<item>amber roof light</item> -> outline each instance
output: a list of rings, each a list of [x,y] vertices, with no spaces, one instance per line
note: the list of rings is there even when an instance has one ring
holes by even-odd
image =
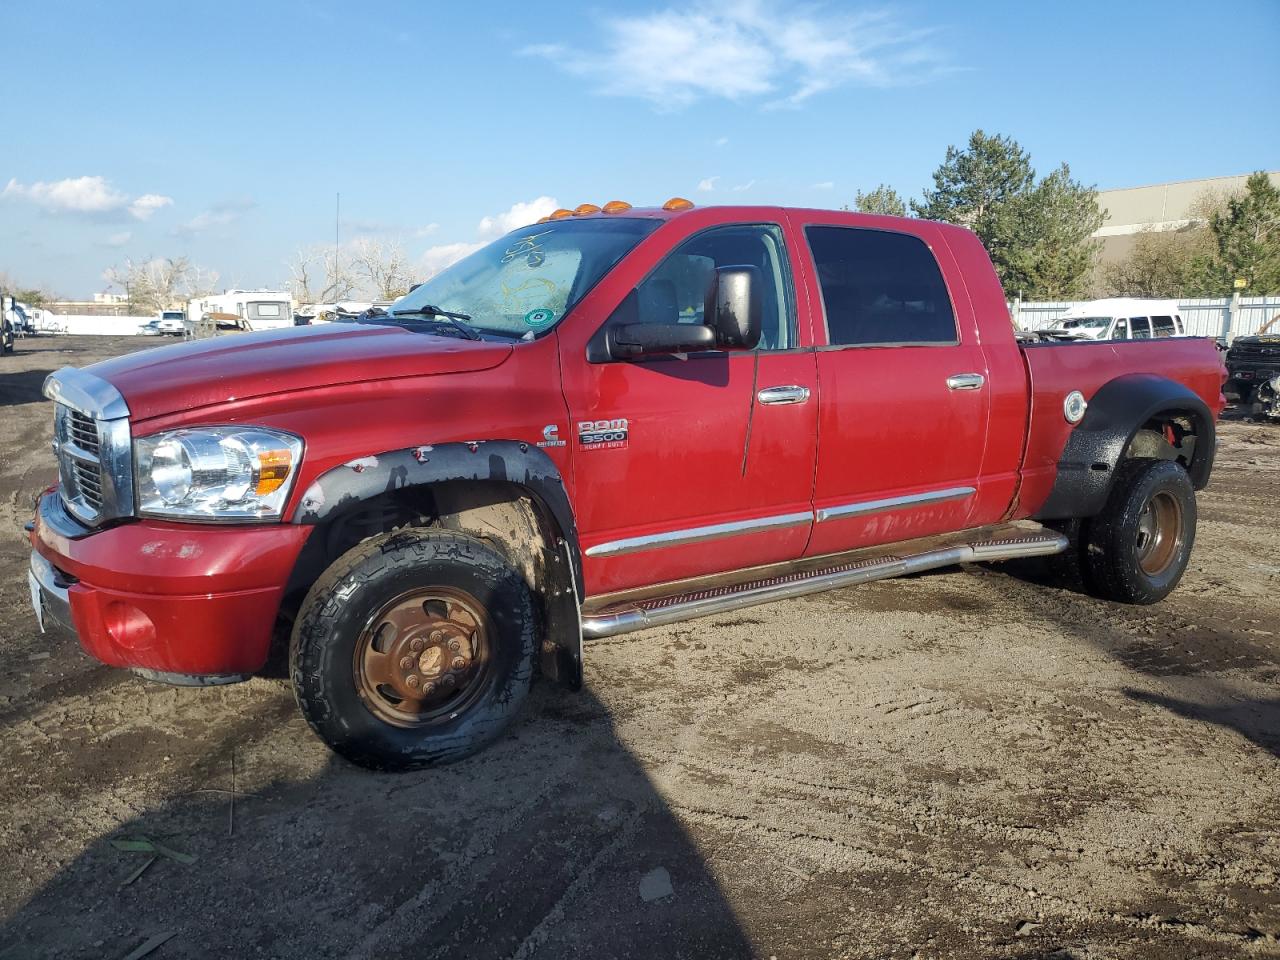
[[[573,211],[565,208],[559,208],[549,215],[549,219],[553,220],[562,219],[573,215]]]
[[[620,200],[611,200],[604,204],[602,211],[607,214],[622,213],[632,209],[631,204]]]
[[[583,203],[574,209],[574,214],[579,216],[597,213],[601,212],[601,208],[595,204],[587,203]]]
[[[682,211],[694,208],[694,204],[687,199],[679,197],[673,197],[663,204],[662,209],[668,211]]]

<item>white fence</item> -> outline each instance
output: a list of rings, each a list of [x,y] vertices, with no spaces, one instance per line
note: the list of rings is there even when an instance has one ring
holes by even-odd
[[[1187,333],[1192,335],[1231,339],[1235,336],[1256,334],[1267,321],[1280,314],[1280,296],[1264,297],[1243,297],[1179,300],[1179,308]],[[1081,305],[1085,302],[1025,302],[1014,300],[1007,305],[1016,325],[1025,330],[1039,329],[1062,316],[1071,308]],[[1272,330],[1280,333],[1280,322]]]
[[[128,335],[137,334],[139,326],[155,319],[155,316],[108,316],[61,314],[55,314],[49,311],[41,311],[41,315],[36,318],[35,324],[38,333],[59,333],[85,335]]]

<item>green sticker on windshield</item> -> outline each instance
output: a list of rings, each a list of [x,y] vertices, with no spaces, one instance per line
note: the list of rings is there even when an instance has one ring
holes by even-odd
[[[547,308],[540,308],[531,310],[524,315],[524,322],[531,327],[542,327],[552,322],[555,318],[555,312]]]

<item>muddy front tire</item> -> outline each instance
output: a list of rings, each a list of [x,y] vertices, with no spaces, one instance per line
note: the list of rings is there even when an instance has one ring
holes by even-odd
[[[446,763],[472,754],[494,740],[516,716],[528,693],[534,668],[539,626],[531,592],[520,573],[492,546],[462,534],[419,528],[388,534],[360,544],[337,560],[314,584],[303,603],[290,642],[290,671],[298,704],[311,727],[337,754],[372,769],[401,770]]]
[[[1135,459],[1122,462],[1103,511],[1086,521],[1083,528],[1085,577],[1091,592],[1103,599],[1132,604],[1152,604],[1164,598],[1176,587],[1186,569],[1195,537],[1197,512],[1193,486],[1184,467],[1170,460]]]

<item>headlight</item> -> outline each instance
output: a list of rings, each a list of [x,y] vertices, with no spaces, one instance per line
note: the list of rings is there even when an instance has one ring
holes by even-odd
[[[146,516],[211,520],[279,520],[301,458],[303,444],[300,438],[285,433],[254,427],[227,426],[177,430],[134,441],[139,513]]]

